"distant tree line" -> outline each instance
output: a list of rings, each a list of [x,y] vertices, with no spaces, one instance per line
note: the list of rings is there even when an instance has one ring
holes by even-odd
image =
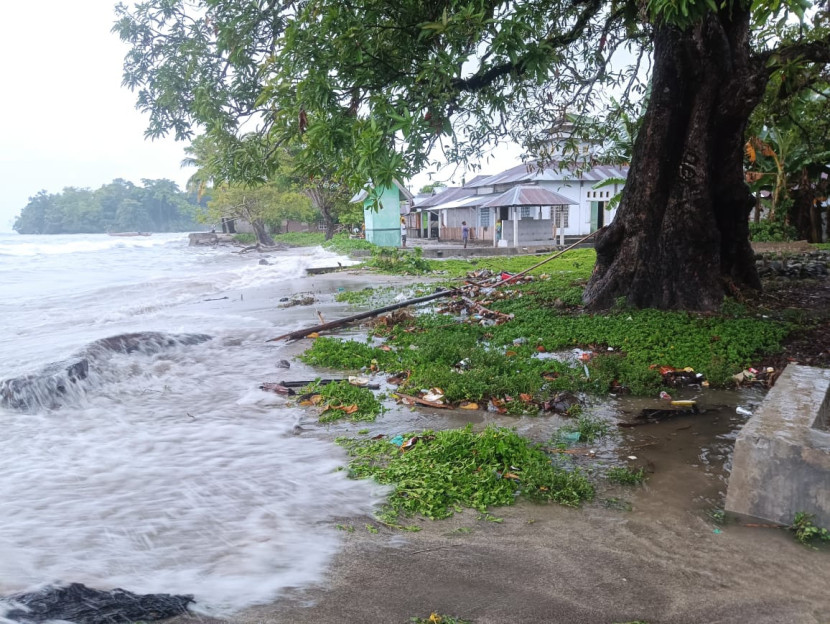
[[[209,197],[204,196],[198,201],[195,193],[189,194],[181,191],[173,181],[166,179],[141,179],[141,187],[120,178],[95,190],[72,187],[64,188],[62,192],[53,194],[41,191],[31,198],[14,222],[13,229],[21,234],[55,234],[115,232],[124,231],[169,232],[200,229],[196,221],[198,212],[203,209]]]

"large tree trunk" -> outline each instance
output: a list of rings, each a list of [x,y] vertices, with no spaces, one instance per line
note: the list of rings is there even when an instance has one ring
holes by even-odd
[[[320,213],[323,219],[326,228],[325,235],[325,240],[329,240],[333,237],[336,226],[335,217],[333,213],[333,203],[326,189],[316,188],[311,188],[306,191],[307,196],[311,199],[312,204]]]
[[[749,55],[749,15],[733,7],[731,15],[709,16],[697,27],[684,31],[668,26],[656,27],[654,68],[649,105],[635,144],[632,162],[621,204],[614,221],[597,235],[597,265],[583,297],[588,309],[607,309],[623,296],[630,305],[666,309],[712,310],[720,307],[725,292],[735,286],[761,288],[748,235],[748,216],[755,202],[744,181],[743,160],[744,131],[750,114],[760,101],[768,77],[766,68]]]
[[[275,242],[268,232],[265,224],[263,220],[254,218],[255,219],[251,219],[251,224],[255,234],[258,244],[265,246],[274,246]]]
[[[826,192],[826,182],[819,177],[817,182],[812,179],[806,167],[800,171],[797,186],[792,193],[792,203],[788,210],[790,224],[796,228],[799,238],[814,243],[821,243],[823,235],[822,230],[822,209],[819,198]]]

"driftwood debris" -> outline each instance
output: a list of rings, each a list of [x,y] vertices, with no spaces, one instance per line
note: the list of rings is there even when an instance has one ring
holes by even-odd
[[[290,340],[298,340],[307,336],[310,334],[338,328],[359,320],[372,317],[401,308],[460,293],[460,289],[447,289],[428,295],[404,301],[373,310],[364,312],[326,323],[300,330],[292,332],[267,340],[266,342],[272,342],[285,339]]]
[[[318,275],[327,273],[336,272],[344,268],[342,264],[338,263],[338,266],[334,267],[333,266],[325,267],[310,267],[306,268],[306,275]]]
[[[514,319],[514,315],[491,310],[467,297],[462,297],[462,299],[466,304],[485,316],[501,319],[505,321]]]
[[[451,407],[446,404],[428,400],[415,396],[408,395],[397,392],[395,394],[403,400],[407,400],[421,405],[429,406],[429,407],[445,409]]]
[[[259,387],[262,390],[290,396],[296,394],[294,388],[302,388],[317,383],[320,387],[328,384],[346,381],[352,383],[346,378],[341,379],[329,379],[267,382],[262,383]],[[352,384],[359,387],[363,387],[373,390],[380,390],[380,384],[376,383],[366,383],[362,384]]]

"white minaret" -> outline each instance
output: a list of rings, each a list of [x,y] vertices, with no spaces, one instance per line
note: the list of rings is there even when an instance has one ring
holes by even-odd
[[[599,141],[574,135],[575,124],[567,118],[562,118],[551,128],[547,132],[547,137],[541,141],[541,157],[554,161],[567,161],[578,165],[590,163],[600,145]]]

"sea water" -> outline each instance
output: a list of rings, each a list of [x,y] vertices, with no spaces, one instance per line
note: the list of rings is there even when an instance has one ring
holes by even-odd
[[[113,353],[91,363],[90,376],[55,404],[25,412],[0,408],[0,595],[57,582],[80,582],[96,588],[120,587],[137,593],[164,592],[195,595],[197,611],[225,613],[276,599],[288,587],[303,587],[319,581],[338,546],[336,519],[368,513],[382,493],[368,482],[349,480],[338,468],[344,464],[343,451],[327,440],[293,433],[301,412],[257,388],[280,354],[264,341],[297,325],[282,326],[278,309],[267,315],[242,303],[267,289],[275,303],[280,284],[302,276],[307,266],[346,261],[320,248],[280,252],[262,266],[257,257],[236,254],[229,248],[191,248],[183,234],[125,238],[102,235],[42,236],[0,235],[0,380],[25,375],[81,352],[96,340],[129,332],[204,333],[213,338],[199,344],[179,344],[153,352]],[[228,297],[238,306],[206,304]]]

